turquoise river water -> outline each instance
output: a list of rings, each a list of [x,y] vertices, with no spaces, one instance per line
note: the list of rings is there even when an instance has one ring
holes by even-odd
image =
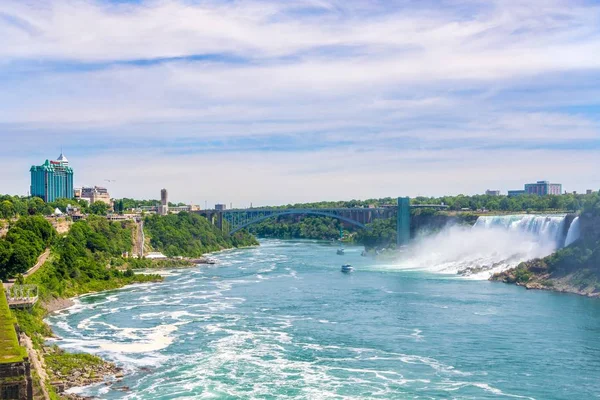
[[[348,247],[344,256],[337,256],[336,247],[322,242],[265,240],[260,247],[216,253],[217,266],[161,271],[167,276],[163,283],[132,286],[120,290],[80,297],[76,305],[48,319],[61,339],[57,342],[62,348],[98,354],[123,366],[128,373],[121,382],[82,389],[78,392],[106,399],[231,399],[242,398],[271,399],[483,399],[514,398],[537,399],[600,399],[600,300],[541,291],[529,291],[513,286],[425,271],[403,269],[386,262],[360,256],[360,247]],[[341,263],[352,263],[356,269],[351,275],[339,272]]]

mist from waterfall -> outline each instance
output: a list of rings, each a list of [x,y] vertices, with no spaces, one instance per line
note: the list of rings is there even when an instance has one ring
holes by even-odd
[[[565,244],[565,215],[510,215],[506,216],[480,216],[473,227],[456,226],[448,226],[438,233],[418,239],[404,251],[396,267],[403,269],[410,269],[449,274],[458,274],[473,279],[488,279],[492,274],[516,266],[521,262],[549,255]]]

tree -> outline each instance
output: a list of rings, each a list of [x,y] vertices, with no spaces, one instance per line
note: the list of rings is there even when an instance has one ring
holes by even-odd
[[[12,202],[8,200],[3,200],[5,201],[0,202],[0,218],[5,218],[7,219],[13,217],[15,213],[15,210]]]
[[[92,214],[99,215],[106,215],[109,209],[109,207],[106,203],[99,201],[95,201],[90,207],[90,211]]]
[[[45,211],[50,207],[46,205],[42,199],[38,197],[32,197],[28,202],[28,211],[29,215],[33,215],[44,214]]]

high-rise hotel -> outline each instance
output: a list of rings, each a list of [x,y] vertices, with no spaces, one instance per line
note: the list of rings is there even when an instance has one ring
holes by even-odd
[[[40,197],[46,202],[52,202],[59,198],[74,198],[73,177],[73,172],[66,157],[61,153],[59,157],[56,161],[51,161],[47,160],[40,166],[32,166],[30,170],[31,174],[31,196]]]

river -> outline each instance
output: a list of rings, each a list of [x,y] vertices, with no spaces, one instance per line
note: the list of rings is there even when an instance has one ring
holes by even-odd
[[[129,372],[121,382],[84,389],[80,392],[105,399],[288,398],[319,399],[487,399],[510,398],[543,399],[600,399],[600,300],[548,292],[528,291],[518,287],[433,272],[395,268],[393,264],[361,256],[359,247],[347,247],[345,256],[336,255],[336,247],[322,242],[263,240],[260,247],[216,253],[218,265],[166,271],[164,283],[137,285],[118,290],[80,297],[75,306],[49,318],[63,348],[98,354],[123,366]],[[341,263],[352,263],[356,270],[351,274],[340,273]]]

